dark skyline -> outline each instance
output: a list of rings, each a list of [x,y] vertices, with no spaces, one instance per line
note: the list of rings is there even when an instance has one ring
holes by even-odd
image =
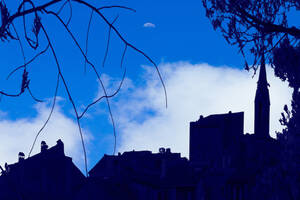
[[[86,178],[73,163],[71,158],[65,155],[63,142],[59,139],[56,145],[49,148],[45,141],[41,142],[40,153],[26,159],[23,152],[18,153],[19,162],[12,164],[7,164],[1,169],[0,184],[0,198],[4,200],[22,199],[26,200],[43,199],[82,199],[93,200],[99,199],[113,200],[117,199],[152,200],[216,200],[223,199],[227,200],[282,199],[296,199],[300,197],[299,189],[300,165],[299,152],[293,147],[298,145],[297,140],[293,140],[293,135],[280,136],[276,139],[269,136],[269,110],[270,102],[267,77],[263,59],[260,69],[255,98],[255,123],[253,124],[255,132],[251,134],[244,132],[244,112],[231,112],[224,114],[213,114],[206,117],[201,116],[198,120],[190,123],[189,141],[189,159],[182,157],[180,153],[173,153],[170,148],[159,148],[159,153],[153,153],[149,150],[139,151],[132,150],[114,155],[104,155],[88,173]]]
[[[134,8],[138,12],[134,13],[123,10],[116,9],[105,11],[104,14],[110,19],[120,14],[116,25],[129,41],[146,52],[156,62],[163,73],[169,92],[169,109],[164,109],[165,104],[161,85],[156,84],[157,75],[148,62],[141,57],[129,51],[124,63],[127,68],[127,81],[124,85],[123,91],[113,101],[112,112],[116,114],[117,134],[117,147],[118,151],[130,150],[139,143],[146,144],[136,148],[157,150],[159,146],[168,146],[188,157],[187,139],[183,136],[188,130],[188,122],[184,127],[179,125],[183,121],[193,121],[199,114],[208,115],[212,113],[245,110],[245,129],[252,133],[252,105],[245,102],[252,102],[253,97],[246,90],[253,90],[255,86],[251,80],[252,72],[247,73],[242,70],[244,64],[242,56],[238,54],[238,48],[227,45],[221,34],[214,31],[205,14],[201,1],[191,1],[187,3],[180,1],[170,1],[158,2],[133,0],[135,1],[122,1],[122,5]],[[15,144],[21,146],[21,150],[27,155],[36,133],[48,116],[54,89],[56,74],[55,63],[50,53],[41,57],[28,68],[33,92],[46,103],[35,103],[28,93],[18,99],[2,98],[0,103],[0,127],[3,132],[0,141],[10,141],[2,145],[1,151],[7,160],[16,161],[15,155],[19,150],[14,149]],[[76,99],[76,103],[80,108],[101,93],[95,77],[88,71],[83,79],[84,63],[78,51],[74,49],[71,39],[61,31],[59,24],[51,17],[46,17],[42,19],[47,26],[51,38],[55,37],[55,46],[58,50],[59,59],[65,72],[71,74],[66,77],[68,82],[74,86],[70,89]],[[73,157],[77,158],[76,163],[82,166],[82,161],[79,156],[82,152],[73,146],[80,146],[80,138],[72,110],[64,91],[60,86],[58,106],[49,125],[45,128],[38,141],[47,140],[50,145],[54,145],[58,138],[65,140],[66,152]],[[82,125],[87,142],[89,169],[95,164],[101,155],[112,152],[114,140],[111,125],[105,104],[101,103],[89,112]],[[102,64],[107,35],[107,27],[102,24],[91,29],[90,47],[89,54],[91,58],[101,70],[108,89],[112,89],[120,81],[123,71],[119,69],[120,59],[124,46],[112,37],[110,52],[105,68],[101,68]],[[269,90],[274,99],[270,122],[273,136],[275,130],[279,131],[280,127],[278,121],[283,105],[290,101],[290,94],[285,84],[277,80]],[[1,54],[1,66],[8,66],[2,68],[1,74],[6,74],[14,67],[23,63],[22,53],[16,41],[2,43],[0,50]],[[73,16],[70,26],[76,35],[82,35],[86,29],[90,13],[74,5]],[[19,73],[8,82],[5,75],[0,79],[0,83],[4,90],[14,91],[20,88],[19,77],[23,74]],[[160,140],[162,144],[154,145],[155,137],[151,137],[151,129],[168,136]],[[7,6],[11,12],[16,11],[17,1],[7,1]],[[194,105],[195,109],[181,103],[181,98],[192,99],[189,105]],[[297,13],[292,13],[290,23],[297,23]],[[33,52],[26,50],[26,59],[32,58]],[[138,138],[143,142],[129,141],[125,138]],[[137,132],[130,135],[129,127],[133,126]],[[15,134],[20,137],[21,143],[14,141]],[[234,95],[238,102],[232,102],[229,98]],[[68,8],[61,14],[64,18],[68,13]],[[79,37],[79,43],[84,44],[84,37]],[[95,18],[91,23],[96,24],[101,20]],[[165,123],[156,122],[160,117]],[[140,136],[139,132],[145,132],[145,137]],[[173,132],[176,136],[171,137],[168,132]],[[173,115],[182,116],[175,118],[168,117]],[[207,62],[212,68],[204,67]],[[143,26],[148,23],[156,26]],[[131,112],[130,116],[125,115],[127,111]],[[158,96],[153,95],[151,91],[155,91]],[[34,152],[38,153],[38,148],[34,148]],[[150,66],[145,71],[144,65]],[[36,1],[38,5],[43,1]],[[238,88],[235,84],[242,84]],[[224,74],[224,79],[220,78]],[[148,81],[145,77],[150,77]]]

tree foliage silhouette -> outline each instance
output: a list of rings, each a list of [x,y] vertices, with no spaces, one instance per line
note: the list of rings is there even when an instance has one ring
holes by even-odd
[[[104,66],[109,48],[110,38],[111,34],[115,34],[120,41],[124,44],[124,48],[120,64],[121,68],[126,55],[126,51],[129,47],[138,54],[140,54],[155,67],[162,84],[166,97],[166,90],[162,78],[155,62],[144,52],[125,39],[123,35],[114,25],[118,17],[111,21],[103,14],[102,10],[109,9],[123,9],[134,12],[135,10],[126,6],[116,5],[98,7],[84,0],[51,0],[41,1],[42,3],[38,4],[31,0],[21,0],[18,7],[15,12],[10,12],[6,5],[5,0],[0,0],[1,21],[0,28],[0,39],[2,42],[11,41],[18,41],[21,49],[24,60],[24,64],[15,68],[8,74],[7,79],[14,75],[18,70],[23,70],[20,86],[20,90],[14,93],[8,93],[0,89],[1,96],[14,97],[20,96],[27,91],[35,101],[41,102],[42,100],[36,98],[30,88],[30,74],[28,70],[29,65],[46,52],[50,50],[56,63],[57,73],[55,92],[53,98],[51,110],[46,121],[37,134],[28,155],[30,156],[37,139],[40,134],[48,122],[52,115],[56,102],[59,85],[62,85],[73,108],[76,118],[82,143],[85,161],[85,171],[87,176],[87,163],[85,145],[83,138],[80,121],[89,108],[102,100],[106,100],[114,131],[115,140],[114,147],[114,154],[116,146],[116,140],[114,119],[111,111],[109,99],[115,96],[121,89],[126,73],[126,67],[124,70],[123,76],[118,88],[111,94],[108,94],[104,85],[101,79],[100,73],[88,57],[88,48],[89,32],[91,25],[91,21],[93,17],[99,17],[109,28],[107,43],[102,65]],[[90,66],[98,80],[103,91],[104,95],[91,102],[79,113],[75,100],[70,90],[64,74],[62,71],[62,64],[60,64],[53,42],[55,39],[48,34],[47,29],[47,24],[42,20],[48,16],[54,17],[64,28],[74,43],[76,48],[79,50],[85,62],[84,69]],[[69,26],[69,24],[73,16],[73,5],[75,5],[90,10],[90,19],[86,23],[88,27],[85,37],[86,39],[85,47],[81,46]],[[30,60],[25,59],[25,43],[29,48],[33,49],[36,53]],[[62,17],[62,12],[68,5],[69,13],[65,21]],[[21,27],[15,25],[17,20],[21,20]],[[29,31],[28,22],[33,28]],[[22,35],[19,34],[19,29],[22,29]],[[43,45],[41,41],[43,39]]]
[[[257,65],[264,53],[274,69],[275,75],[283,81],[288,81],[289,86],[293,88],[292,103],[292,108],[290,112],[286,105],[282,114],[281,124],[286,126],[282,133],[293,135],[298,132],[300,136],[300,94],[299,90],[300,86],[300,30],[299,26],[289,24],[289,15],[293,12],[299,12],[300,8],[300,0],[201,0],[206,10],[206,15],[210,20],[215,30],[220,30],[227,42],[231,45],[237,45],[245,60],[245,69],[248,70],[252,68],[256,73]],[[246,54],[253,55],[253,63],[250,68],[246,59]]]

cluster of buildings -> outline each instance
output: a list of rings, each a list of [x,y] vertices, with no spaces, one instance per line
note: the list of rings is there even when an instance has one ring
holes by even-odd
[[[0,185],[0,200],[77,200],[81,199],[92,200],[115,200],[119,199],[138,200],[261,200],[300,199],[300,164],[294,158],[297,154],[290,151],[287,144],[288,138],[282,135],[276,139],[269,136],[270,102],[265,65],[261,64],[255,100],[255,123],[254,134],[244,133],[244,112],[211,115],[206,117],[200,116],[199,120],[190,123],[190,146],[189,159],[181,157],[180,153],[173,153],[170,149],[160,148],[158,154],[150,151],[131,151],[116,155],[105,155],[89,172],[89,176],[85,177],[73,163],[71,158],[64,154],[64,143],[59,139],[56,145],[50,148],[42,141],[40,153],[26,159],[23,153],[19,153],[19,160],[16,164],[5,165],[5,170],[1,168]]]

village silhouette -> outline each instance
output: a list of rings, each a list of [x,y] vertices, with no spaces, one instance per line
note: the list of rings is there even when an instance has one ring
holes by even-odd
[[[31,157],[25,159],[24,153],[20,152],[18,162],[13,164],[5,164],[5,169],[1,168],[0,185],[0,200],[77,200],[81,199],[94,200],[115,200],[119,199],[138,200],[252,200],[261,200],[300,199],[299,188],[300,177],[299,172],[299,146],[295,137],[281,134],[277,135],[277,139],[270,137],[270,100],[264,59],[262,57],[255,99],[255,113],[254,134],[244,133],[244,112],[220,114],[215,114],[205,117],[201,116],[197,121],[190,123],[189,143],[189,159],[182,157],[180,153],[174,153],[168,148],[160,148],[158,154],[150,151],[131,151],[116,155],[104,155],[101,159],[89,172],[89,176],[85,177],[79,169],[73,164],[72,159],[64,154],[64,143],[59,139],[54,147],[48,148],[46,142],[41,142],[41,152]]]

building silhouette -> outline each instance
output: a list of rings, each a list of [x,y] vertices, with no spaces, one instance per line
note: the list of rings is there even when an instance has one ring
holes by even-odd
[[[77,200],[81,199],[94,200],[98,199],[111,200],[123,199],[140,200],[263,200],[300,199],[300,166],[290,155],[292,150],[288,149],[286,137],[281,135],[276,139],[269,136],[270,118],[270,102],[264,57],[259,72],[255,100],[255,113],[254,134],[244,133],[244,112],[211,115],[206,117],[200,116],[199,120],[190,123],[190,134],[189,159],[181,157],[180,153],[173,153],[170,149],[160,148],[158,154],[150,151],[131,151],[116,155],[105,155],[89,172],[89,176],[85,177],[73,163],[70,157],[65,156],[62,140],[58,140],[56,145],[49,149],[45,142],[41,142],[41,153],[25,159],[24,154],[20,151],[18,163],[4,166],[0,178],[0,200],[7,200],[21,199],[25,200],[46,199]]]
[[[73,198],[73,194],[80,188],[85,181],[85,177],[73,163],[70,157],[65,156],[64,151],[64,145],[62,141],[58,140],[56,145],[49,149],[44,140],[41,144],[41,152],[24,160],[24,155],[21,151],[19,154],[19,159],[17,163],[5,166],[5,170],[0,177],[0,200],[26,199],[33,199],[31,200],[40,199],[51,200],[56,199],[61,200]]]
[[[270,119],[270,100],[268,87],[269,85],[267,81],[267,80],[264,55],[262,57],[262,63],[260,68],[259,77],[257,84],[257,88],[255,98],[255,117],[254,119],[255,123],[254,127],[254,131],[257,136],[261,138],[268,138],[270,137],[269,133]]]
[[[244,133],[243,127],[244,117],[244,112],[211,115],[207,117],[200,116],[198,121],[190,123],[190,162],[197,174],[211,174],[204,180],[205,190],[204,199],[232,199],[236,200],[251,199],[283,199],[280,195],[274,194],[275,189],[282,190],[273,183],[267,186],[272,188],[270,189],[258,186],[263,179],[264,173],[269,173],[269,169],[275,170],[274,167],[279,167],[280,161],[280,152],[282,149],[279,141],[270,137],[269,133],[270,111],[270,102],[264,57],[259,72],[259,78],[257,84],[254,109],[255,113],[254,134]]]

